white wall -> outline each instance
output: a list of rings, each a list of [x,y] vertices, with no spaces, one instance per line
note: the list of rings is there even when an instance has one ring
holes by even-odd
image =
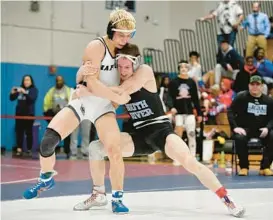
[[[217,5],[217,1],[172,1],[170,4],[170,18],[169,23],[170,21],[169,27],[170,37],[175,39],[179,39],[179,30],[182,28],[195,30],[195,21],[199,18],[208,14],[210,10],[214,9]]]
[[[97,36],[97,34],[105,34],[106,26],[109,18],[110,10],[105,10],[105,1],[54,2],[44,1],[40,3],[40,11],[36,13],[29,10],[30,5],[29,1],[2,2],[2,38],[1,42],[2,46],[2,62],[11,62],[37,64],[42,64],[46,65],[53,64],[67,66],[77,66],[80,64],[83,51],[88,42]],[[163,49],[163,40],[166,38],[178,38],[178,30],[183,27],[186,28],[194,28],[194,20],[207,12],[206,8],[210,8],[211,4],[204,2],[183,2],[161,1],[157,2],[153,1],[137,1],[135,15],[137,22],[137,32],[133,42],[138,44],[142,50],[143,47],[151,47]],[[158,25],[153,25],[152,22],[144,22],[144,18],[147,14],[152,20],[158,20]]]

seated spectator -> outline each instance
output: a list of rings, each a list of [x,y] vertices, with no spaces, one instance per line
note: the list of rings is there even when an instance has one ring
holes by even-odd
[[[206,112],[208,108],[208,112],[204,114],[206,115],[209,114],[210,116],[214,116],[222,112],[225,112],[230,106],[236,94],[235,93],[231,88],[232,81],[229,79],[223,78],[221,82],[220,90],[217,90],[220,92],[215,92],[215,94],[216,94],[212,100],[211,98],[209,102],[205,101],[204,103],[206,110]]]
[[[209,71],[202,76],[204,77],[202,77],[205,88],[211,88],[215,83],[215,74],[214,70],[211,70]]]
[[[34,116],[35,114],[35,103],[38,95],[38,91],[36,87],[35,86],[33,79],[31,75],[25,75],[22,80],[21,86],[19,87],[13,87],[10,94],[10,100],[13,101],[17,99],[18,99],[18,101],[16,107],[16,116]],[[30,157],[33,142],[32,129],[34,121],[35,120],[16,119],[15,127],[16,129],[16,133],[17,151],[16,155],[21,157],[22,153],[23,142],[24,140],[24,135],[26,135],[26,138],[28,153]]]
[[[203,104],[205,108],[205,110],[203,114],[205,116],[204,121],[206,121],[208,120],[207,116],[208,117],[212,116],[209,114],[211,109],[212,109],[217,105],[216,100],[220,92],[220,88],[218,84],[217,86],[215,83],[215,85],[211,87],[210,92],[203,92],[202,94]]]
[[[256,46],[260,47],[267,51],[267,42],[266,38],[269,36],[270,32],[270,25],[269,20],[267,15],[261,12],[260,11],[260,6],[258,2],[254,2],[252,6],[253,13],[248,15],[242,26],[248,29],[248,38],[246,46],[246,57],[251,56],[252,56]]]
[[[172,106],[171,101],[172,103],[171,97],[169,95],[168,88],[170,80],[169,77],[163,77],[161,81],[161,84],[159,90],[160,90],[159,93],[160,99],[161,99],[164,111],[167,112],[169,111],[171,106]]]
[[[270,33],[268,37],[268,39],[273,39],[273,17],[272,15],[269,19],[270,23],[270,27],[272,27],[270,29]]]
[[[239,70],[243,65],[243,60],[241,56],[236,52],[233,47],[228,44],[228,41],[224,40],[221,43],[221,48],[218,52],[217,57],[217,64],[215,68],[215,83],[219,85],[220,85],[221,77],[226,77],[234,80]]]
[[[254,58],[250,56],[248,57],[246,57],[246,62],[242,69],[240,71],[237,75],[233,86],[233,90],[237,93],[241,92],[242,91],[248,90],[249,81],[251,76],[254,75],[259,75],[259,74],[256,67],[254,65]]]
[[[267,96],[262,94],[262,77],[255,75],[250,78],[249,91],[244,91],[238,94],[232,103],[228,111],[228,119],[233,133],[233,137],[236,145],[236,149],[238,153],[239,161],[240,168],[239,175],[243,176],[247,176],[249,167],[248,154],[248,149],[247,145],[248,141],[252,138],[260,138],[265,148],[263,151],[263,158],[261,162],[260,169],[260,175],[271,176],[273,175],[273,173],[270,169],[270,166],[273,160],[273,149],[272,145],[273,141],[273,99]]]
[[[269,60],[265,58],[265,53],[264,49],[258,47],[254,54],[255,57],[254,64],[258,71],[261,75],[266,83],[268,84],[273,83],[273,65],[272,61]]]

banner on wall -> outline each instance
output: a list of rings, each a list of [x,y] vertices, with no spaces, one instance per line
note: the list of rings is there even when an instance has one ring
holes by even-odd
[[[119,1],[115,0],[107,0],[105,1],[106,9],[113,10],[117,8],[123,8],[130,12],[136,12],[135,1],[136,0],[127,1],[123,0]]]

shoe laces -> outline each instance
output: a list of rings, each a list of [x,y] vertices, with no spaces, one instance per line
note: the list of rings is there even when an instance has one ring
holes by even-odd
[[[123,208],[127,208],[126,207],[123,203],[122,200],[114,200],[114,203],[118,204],[116,205]]]
[[[96,193],[92,193],[92,194],[89,198],[84,201],[85,206],[86,205],[93,202],[97,197],[99,195]]]
[[[97,198],[99,194],[105,194],[103,193],[102,193],[94,189],[93,190],[93,191],[90,197],[84,201],[85,206],[86,205],[92,202]]]
[[[235,203],[233,202],[232,198],[229,198],[231,197],[227,195],[226,198],[223,198],[223,201],[226,206],[231,209],[235,209],[236,207]]]
[[[31,192],[33,192],[37,190],[43,186],[41,185],[45,183],[39,178],[38,181],[38,183],[37,183],[31,188],[30,189]]]

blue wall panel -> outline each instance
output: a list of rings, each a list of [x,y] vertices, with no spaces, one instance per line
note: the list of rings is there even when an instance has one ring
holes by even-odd
[[[15,111],[16,101],[11,102],[9,99],[9,95],[10,91],[13,86],[20,86],[22,78],[25,74],[31,74],[37,87],[39,91],[38,98],[36,104],[36,116],[43,116],[43,100],[46,93],[51,87],[55,85],[55,75],[50,75],[49,73],[48,66],[36,65],[23,64],[11,63],[1,63],[1,115],[14,115]],[[7,149],[11,149],[15,144],[15,120],[11,119],[1,119],[1,146],[5,146]],[[70,87],[75,87],[75,81],[76,73],[78,69],[77,67],[57,67],[57,75],[61,75],[64,77],[66,85]],[[40,140],[47,125],[46,121],[39,121],[41,124],[41,129],[39,133]],[[118,114],[123,112],[121,108],[117,110]],[[122,127],[122,120],[118,120],[120,127]]]

